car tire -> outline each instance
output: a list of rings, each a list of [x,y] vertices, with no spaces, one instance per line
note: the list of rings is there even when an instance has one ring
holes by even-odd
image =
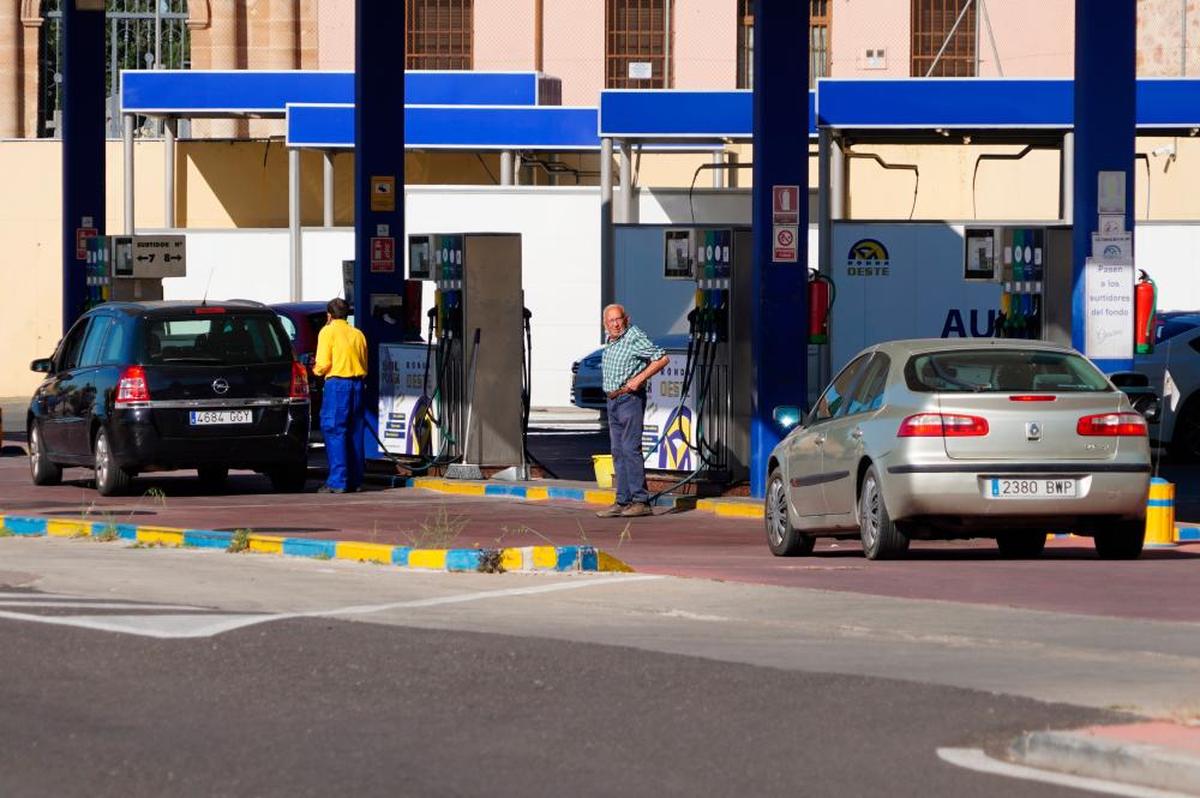
[[[95,473],[95,482],[97,490],[101,496],[117,496],[128,492],[132,481],[130,475],[116,463],[109,441],[107,432],[101,428],[97,433],[94,441]]]
[[[197,469],[200,482],[205,489],[212,491],[219,491],[224,488],[229,472],[229,467],[220,465],[207,465],[201,466]]]
[[[1045,548],[1047,537],[1045,533],[1037,532],[1033,533],[1025,532],[1009,532],[997,534],[996,540],[1001,556],[1007,559],[1030,559],[1040,557]]]
[[[1200,462],[1200,397],[1190,397],[1182,406],[1176,418],[1171,440],[1168,448],[1172,459],[1182,462]]]
[[[1137,559],[1141,554],[1143,548],[1145,535],[1145,520],[1117,523],[1110,529],[1096,531],[1093,540],[1096,552],[1101,559],[1112,560],[1128,560]]]
[[[877,470],[872,464],[868,469],[864,477],[859,496],[859,510],[860,532],[864,554],[869,560],[878,560],[899,558],[905,554],[909,546],[909,539],[899,525],[890,518],[885,505]]]
[[[35,485],[42,486],[56,485],[62,482],[62,467],[52,462],[46,454],[39,423],[35,422],[30,425],[29,436],[29,455],[32,480]]]
[[[809,554],[814,550],[815,538],[794,528],[789,518],[787,492],[781,471],[777,468],[770,473],[767,487],[764,514],[768,546],[775,556],[796,556]]]
[[[275,491],[283,493],[295,493],[303,491],[307,482],[307,462],[296,465],[278,467],[268,470],[267,474]]]

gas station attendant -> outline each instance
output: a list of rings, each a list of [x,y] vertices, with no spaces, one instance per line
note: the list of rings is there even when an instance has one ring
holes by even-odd
[[[327,482],[318,490],[323,493],[357,492],[362,486],[364,470],[364,449],[363,442],[365,407],[364,387],[367,370],[367,346],[364,334],[348,324],[349,306],[344,299],[334,298],[327,305],[327,323],[319,332],[313,372],[325,378],[320,421],[329,467]]]

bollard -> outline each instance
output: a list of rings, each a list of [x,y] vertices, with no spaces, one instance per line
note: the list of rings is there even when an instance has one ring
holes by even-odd
[[[1175,545],[1175,511],[1174,506],[1175,486],[1167,480],[1155,477],[1151,481],[1147,506],[1145,534],[1145,544],[1149,546],[1166,547]]]

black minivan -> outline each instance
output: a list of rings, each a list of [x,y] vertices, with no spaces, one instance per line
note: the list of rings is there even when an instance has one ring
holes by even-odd
[[[26,421],[33,483],[46,486],[61,481],[63,466],[94,467],[97,490],[106,497],[128,491],[132,477],[145,472],[195,468],[209,489],[219,489],[231,468],[256,470],[269,476],[276,491],[299,491],[306,482],[310,406],[306,370],[297,360],[277,315],[264,305],[238,300],[215,303],[182,301],[101,304],[85,313],[70,329],[51,358],[35,360],[30,368],[48,375],[33,396]]]

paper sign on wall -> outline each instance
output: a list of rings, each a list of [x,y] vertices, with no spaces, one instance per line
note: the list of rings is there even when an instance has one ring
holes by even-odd
[[[1085,268],[1085,293],[1084,302],[1085,324],[1085,355],[1094,359],[1127,359],[1133,357],[1134,307],[1133,297],[1134,271],[1132,264],[1105,263],[1094,258],[1087,258]]]

